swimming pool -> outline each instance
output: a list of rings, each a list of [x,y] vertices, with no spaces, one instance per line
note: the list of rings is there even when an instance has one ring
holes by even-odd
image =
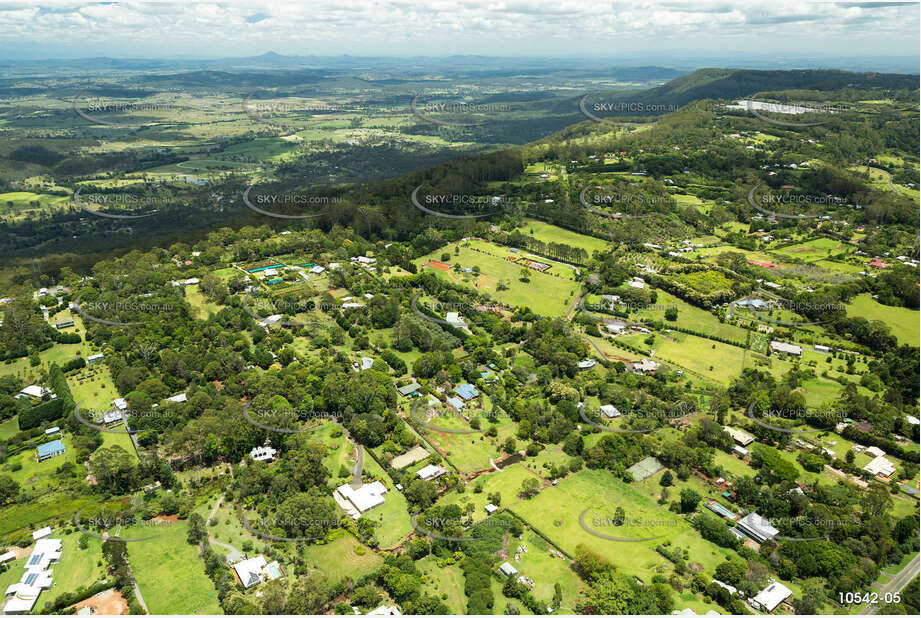
[[[736,519],[736,515],[717,502],[711,502],[707,504],[708,508],[718,514],[728,519],[734,520]]]

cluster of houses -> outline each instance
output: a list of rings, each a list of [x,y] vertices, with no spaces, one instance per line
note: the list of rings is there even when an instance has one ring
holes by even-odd
[[[53,583],[53,569],[48,568],[60,561],[62,554],[62,540],[49,538],[52,532],[50,526],[36,531],[32,534],[35,544],[32,553],[25,564],[25,571],[19,582],[8,586],[5,593],[7,599],[2,612],[8,614],[25,614],[31,612],[42,592],[52,587]],[[15,552],[8,552],[0,556],[0,565],[15,559]]]

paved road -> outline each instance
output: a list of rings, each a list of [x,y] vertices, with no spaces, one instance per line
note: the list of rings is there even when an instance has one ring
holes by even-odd
[[[884,598],[886,594],[899,592],[913,579],[919,575],[919,566],[921,566],[921,554],[914,557],[899,573],[895,575],[889,583],[880,587],[878,604],[869,604],[863,609],[862,614],[874,614],[878,611],[879,606],[885,604]]]

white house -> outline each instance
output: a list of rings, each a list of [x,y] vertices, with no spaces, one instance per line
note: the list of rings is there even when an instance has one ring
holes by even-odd
[[[578,362],[577,365],[578,369],[583,370],[590,369],[596,365],[596,360],[589,358]]]
[[[252,558],[238,562],[232,566],[245,589],[248,589],[266,580],[277,579],[281,575],[279,566],[277,562],[267,563],[266,559],[261,554]]]
[[[863,469],[872,475],[887,478],[894,474],[896,470],[895,465],[893,464],[883,456],[878,456],[869,462]]]
[[[446,469],[444,467],[432,464],[429,464],[416,472],[417,477],[423,480],[432,480],[446,473]]]
[[[364,513],[385,503],[383,495],[387,492],[387,488],[379,481],[364,484],[356,489],[345,483],[334,491],[333,497],[339,506],[343,508],[349,516],[357,520]]]
[[[771,341],[770,346],[772,353],[779,353],[798,357],[802,355],[802,348],[796,345],[780,341]]]
[[[609,404],[600,406],[600,410],[602,414],[608,418],[615,418],[621,416],[621,412],[614,406]]]
[[[777,582],[773,582],[767,587],[751,599],[751,603],[754,608],[770,613],[793,594],[791,590],[782,584]]]
[[[254,447],[249,454],[254,461],[270,461],[274,460],[277,450],[269,446],[263,446],[259,447]]]

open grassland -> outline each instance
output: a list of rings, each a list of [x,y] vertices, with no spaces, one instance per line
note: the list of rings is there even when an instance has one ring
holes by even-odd
[[[465,614],[467,601],[464,591],[465,579],[463,573],[458,565],[454,564],[441,568],[437,566],[436,556],[430,555],[416,562],[416,568],[423,574],[423,580],[426,584],[426,590],[443,601],[448,607],[451,613],[457,615]]]
[[[383,558],[362,545],[350,535],[343,531],[335,534],[335,538],[331,542],[324,544],[314,544],[305,547],[303,551],[304,564],[307,568],[320,571],[327,576],[331,585],[347,577],[355,581],[360,577],[377,569],[383,562]]]
[[[534,219],[527,218],[519,230],[523,233],[545,243],[558,243],[584,249],[590,258],[595,251],[602,251],[610,245],[609,241],[575,232]]]
[[[872,298],[870,294],[861,294],[853,298],[846,308],[848,316],[859,316],[871,321],[878,320],[884,322],[889,328],[900,344],[906,344],[917,347],[919,342],[919,312],[907,308],[882,305]]]
[[[128,555],[137,584],[151,614],[219,614],[221,610],[213,584],[204,572],[204,563],[198,554],[197,547],[187,542],[188,524],[185,520],[156,528],[156,538],[127,544]],[[135,529],[124,529],[120,535],[126,537],[150,535],[150,529],[139,526]]]
[[[471,513],[474,520],[479,521],[486,518],[485,505],[491,502],[488,496],[498,492],[501,497],[501,503],[496,505],[502,507],[508,507],[519,501],[519,493],[524,480],[530,478],[536,478],[534,474],[519,464],[512,464],[500,472],[492,472],[479,476],[463,494],[453,490],[448,491],[437,503],[441,506],[456,504],[466,511],[472,507]],[[475,491],[478,486],[482,491]]]
[[[535,313],[547,316],[559,316],[565,314],[579,286],[573,280],[531,270],[521,265],[494,256],[476,252],[469,248],[461,246],[456,256],[451,246],[444,251],[452,254],[451,266],[456,262],[463,268],[479,267],[481,273],[477,276],[473,273],[447,271],[429,266],[419,269],[425,272],[434,272],[452,282],[467,285],[489,295],[496,300],[514,307],[519,306],[530,308]],[[435,252],[415,261],[419,267],[433,260],[439,260],[441,252]],[[523,269],[528,271],[526,281],[521,280]],[[550,270],[568,268],[562,265],[554,265]]]
[[[702,539],[687,520],[673,513],[633,487],[624,483],[605,470],[584,470],[563,480],[556,486],[545,489],[536,496],[513,507],[514,511],[570,554],[574,554],[577,545],[581,543],[593,548],[609,558],[622,573],[635,575],[650,583],[654,574],[670,572],[673,565],[655,551],[655,546],[670,539],[673,547],[687,548],[691,557],[690,561],[700,563],[709,573],[732,552]],[[597,537],[583,529],[578,518],[587,509],[585,520],[587,526],[602,534],[619,538],[648,538],[653,540],[622,542]],[[617,526],[608,525],[618,507],[623,507],[630,525]]]

